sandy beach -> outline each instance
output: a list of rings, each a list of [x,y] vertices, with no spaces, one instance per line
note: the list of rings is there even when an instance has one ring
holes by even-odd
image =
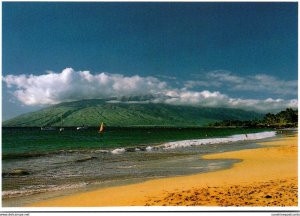
[[[70,195],[34,203],[29,206],[40,207],[88,207],[111,206],[298,206],[298,150],[297,145],[298,135],[280,138],[276,138],[268,142],[262,142],[263,148],[244,150],[207,155],[203,158],[208,159],[241,159],[241,162],[235,164],[229,169],[206,173],[186,176],[157,179],[135,184],[108,188]]]

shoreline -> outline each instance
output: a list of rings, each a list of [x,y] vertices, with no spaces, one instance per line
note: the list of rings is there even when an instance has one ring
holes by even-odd
[[[263,183],[271,181],[276,182],[285,181],[290,184],[290,178],[294,183],[297,179],[297,168],[298,164],[297,145],[298,134],[291,137],[275,138],[273,141],[258,143],[264,147],[256,149],[251,149],[221,153],[209,155],[205,155],[203,159],[241,159],[243,162],[236,163],[229,169],[212,172],[191,175],[150,180],[145,182],[127,185],[94,190],[76,194],[63,196],[39,202],[32,203],[30,206],[35,207],[81,207],[122,206],[141,206],[150,205],[155,206],[172,205],[193,205],[187,197],[183,198],[177,194],[183,194],[187,191],[191,191],[195,193],[205,187],[218,187],[224,189],[225,186],[232,185],[246,187],[250,184],[259,184],[264,185]],[[298,199],[293,203],[286,203],[285,205],[294,206]],[[220,206],[220,204],[211,202],[212,206]],[[250,202],[246,202],[251,206],[258,206]],[[282,205],[280,202],[275,202],[275,206]],[[210,202],[201,206],[209,206]],[[174,204],[173,200],[178,200]]]
[[[93,190],[144,182],[149,180],[172,177],[179,176],[184,176],[198,174],[215,170],[226,169],[230,168],[237,160],[215,160],[211,161],[203,159],[198,160],[200,155],[217,153],[218,152],[225,152],[235,150],[244,149],[261,148],[261,146],[255,143],[260,139],[267,140],[275,138],[275,132],[271,131],[256,131],[254,134],[252,130],[245,138],[245,134],[239,133],[227,136],[215,137],[206,137],[203,139],[191,139],[168,142],[158,145],[152,145],[154,153],[168,147],[175,147],[170,151],[176,154],[182,152],[181,148],[183,147],[199,145],[203,145],[203,148],[197,148],[191,151],[191,148],[187,148],[191,154],[183,154],[182,156],[174,158],[172,153],[171,158],[162,157],[162,166],[165,171],[168,171],[168,166],[176,168],[176,173],[166,173],[150,176],[132,176],[131,178],[123,179],[112,179],[108,181],[84,181],[74,182],[65,181],[65,184],[59,185],[55,187],[47,188],[47,187],[35,189],[35,184],[32,182],[33,187],[29,189],[19,190],[3,191],[2,198],[3,206],[26,206],[39,201],[51,199],[67,195],[76,194]],[[82,158],[86,158],[90,159],[94,157],[84,155],[84,157],[78,157],[75,161],[82,160]],[[160,163],[156,160],[151,162],[153,167]],[[101,155],[92,155],[98,158],[105,154],[101,150]],[[125,146],[125,155],[126,155],[127,148]],[[128,148],[131,153],[133,148]],[[95,166],[99,165],[100,159]],[[163,165],[166,161],[168,165]],[[220,143],[223,145],[214,145]],[[168,150],[163,153],[167,154]],[[109,151],[105,151],[105,153],[109,153]],[[150,159],[147,163],[151,163]],[[139,155],[139,150],[136,154]],[[152,155],[151,153],[145,155]],[[146,170],[145,173],[150,172]],[[186,163],[186,166],[182,165]]]

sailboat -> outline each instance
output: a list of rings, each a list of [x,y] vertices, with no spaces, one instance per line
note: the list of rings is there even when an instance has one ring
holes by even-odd
[[[104,132],[104,123],[102,122],[100,126],[99,131],[98,131],[100,134]]]
[[[64,131],[63,125],[63,121],[62,116],[61,114],[61,126],[59,130],[60,132]]]

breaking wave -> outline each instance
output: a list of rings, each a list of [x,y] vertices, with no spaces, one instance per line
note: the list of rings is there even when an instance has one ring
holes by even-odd
[[[186,147],[203,145],[212,144],[228,143],[240,141],[247,141],[256,140],[273,137],[277,135],[275,131],[270,131],[272,132],[264,132],[247,134],[243,134],[233,135],[228,137],[220,138],[197,139],[193,140],[186,140],[173,142],[169,142],[162,145],[160,146],[164,149],[170,149],[181,148]]]

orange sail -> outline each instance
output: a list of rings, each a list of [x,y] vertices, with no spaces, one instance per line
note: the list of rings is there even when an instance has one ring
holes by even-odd
[[[99,133],[103,133],[104,131],[104,123],[102,122],[100,126]]]

